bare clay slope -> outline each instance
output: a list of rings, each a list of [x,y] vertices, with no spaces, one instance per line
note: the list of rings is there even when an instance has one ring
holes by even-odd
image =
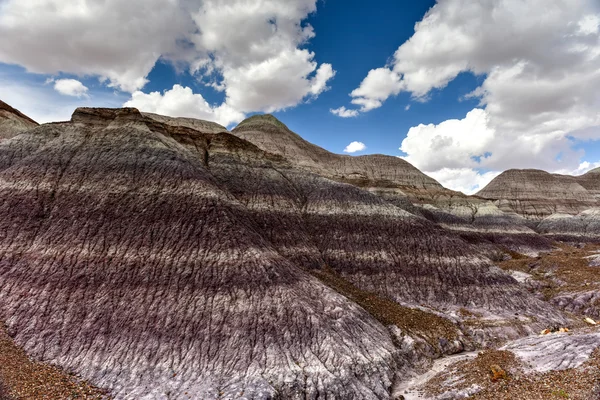
[[[316,274],[330,285],[334,279],[338,289],[347,283],[353,285],[359,290],[412,307],[426,304],[432,312],[456,313],[461,306],[494,314],[499,322],[508,317],[511,325],[505,329],[493,323],[481,325],[484,336],[492,331],[499,337],[508,337],[524,333],[532,323],[527,317],[520,321],[515,321],[514,312],[521,309],[527,315],[537,315],[543,318],[560,318],[540,302],[523,293],[513,280],[506,277],[481,256],[478,249],[467,244],[456,235],[423,218],[413,215],[372,193],[348,184],[338,183],[298,168],[293,163],[269,154],[259,155],[250,151],[248,142],[242,141],[236,146],[224,146],[222,140],[212,139],[207,163],[211,172],[248,210],[248,218],[282,255]],[[197,145],[189,143],[188,147],[193,150]],[[438,351],[449,350],[436,345]],[[435,337],[436,341],[445,337]],[[219,135],[221,139],[229,136]]]
[[[251,142],[267,152],[281,155],[297,165],[319,174],[338,180],[360,185],[398,186],[406,189],[419,190],[433,189],[442,190],[443,188],[438,182],[429,177],[407,162],[397,157],[382,155],[372,155],[355,157],[335,154],[308,142],[303,139],[274,117],[270,115],[257,115],[247,119],[241,123],[232,131],[235,135]]]
[[[293,398],[388,399],[394,375],[416,361],[413,352],[435,356],[498,338],[515,337],[564,320],[560,313],[531,295],[459,237],[358,187],[329,180],[296,167],[279,155],[266,153],[247,141],[200,124],[141,115],[137,110],[79,109],[69,123],[43,125],[0,145],[0,314],[17,344],[38,359],[56,363],[120,398],[185,398],[187,392],[194,398]],[[477,321],[460,317],[460,308],[483,313]],[[415,338],[420,347],[409,349]]]
[[[533,221],[538,221],[552,214],[569,214],[574,215],[598,205],[597,199],[584,187],[571,177],[551,174],[545,171],[528,169],[529,170],[510,170],[501,174],[493,180],[483,189],[476,194],[483,198],[493,200],[502,211],[513,212]]]
[[[386,398],[393,372],[393,345],[384,327],[362,310],[277,253],[252,227],[243,206],[219,186],[206,167],[205,157],[199,157],[173,138],[162,124],[146,120],[134,109],[117,110],[77,110],[71,123],[44,125],[0,148],[0,211],[3,217],[0,223],[0,315],[18,344],[38,359],[54,362],[111,391],[116,398],[186,398],[186,392],[193,398],[301,398],[335,393],[341,398]],[[189,130],[187,136],[200,138],[201,132]]]
[[[256,115],[242,122],[231,132],[235,135],[251,142],[263,150],[286,157],[294,166],[337,181],[351,184],[377,194],[388,202],[412,213],[420,215],[460,235],[490,252],[497,252],[497,246],[525,253],[533,253],[551,248],[550,242],[533,231],[525,219],[513,213],[506,214],[490,201],[446,189],[436,181],[423,173],[407,162],[397,157],[381,155],[351,156],[334,154],[308,142],[292,131],[284,124],[271,115]]]
[[[35,121],[0,100],[0,141],[10,138],[22,132],[32,128],[38,125]]]

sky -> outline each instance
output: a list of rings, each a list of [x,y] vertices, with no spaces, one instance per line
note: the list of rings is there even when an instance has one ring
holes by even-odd
[[[131,106],[147,112],[212,120],[230,128],[255,113],[272,113],[305,139],[333,152],[355,155],[384,154],[402,157],[449,188],[474,194],[502,171],[512,168],[536,168],[558,173],[579,175],[600,165],[600,2],[596,0],[370,0],[81,0],[0,0],[0,99],[40,122],[67,120],[77,106],[114,107]]]

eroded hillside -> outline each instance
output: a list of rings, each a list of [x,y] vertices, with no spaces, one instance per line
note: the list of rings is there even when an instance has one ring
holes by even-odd
[[[573,317],[496,265],[492,259],[508,257],[509,249],[548,250],[553,243],[519,215],[505,213],[492,202],[449,191],[401,159],[383,156],[351,157],[334,155],[305,142],[273,117],[254,117],[229,133],[224,127],[203,121],[143,114],[135,109],[77,109],[71,121],[33,127],[0,145],[0,314],[13,341],[36,360],[52,363],[119,398],[238,399],[289,398],[392,399],[395,384],[440,356],[482,348],[535,333],[549,326],[573,324]],[[284,147],[270,147],[276,141]]]

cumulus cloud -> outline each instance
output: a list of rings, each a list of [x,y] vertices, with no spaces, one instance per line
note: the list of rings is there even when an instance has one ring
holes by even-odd
[[[500,174],[500,172],[491,171],[483,173],[471,168],[442,168],[442,169],[429,173],[430,176],[438,181],[443,183],[445,187],[468,194],[473,194],[484,188],[492,180]]]
[[[355,117],[359,115],[359,111],[358,110],[346,109],[347,108],[343,106],[336,109],[330,109],[331,113],[342,118],[348,118]]]
[[[353,153],[362,151],[366,149],[366,145],[362,142],[354,141],[349,144],[344,150],[345,153]]]
[[[47,85],[43,85],[38,81],[29,81],[26,77],[22,76],[7,75],[0,73],[0,92],[4,101],[38,122],[42,123],[58,121],[66,121],[70,119],[73,112],[77,107],[90,107],[95,106],[99,103],[106,107],[120,107],[123,102],[123,97],[113,93],[95,93],[92,101],[89,96],[77,97],[61,95],[55,91],[53,86]]]
[[[437,125],[421,125],[411,128],[401,147],[409,161],[430,174],[447,169],[440,179],[447,185],[454,184],[448,169],[464,175],[473,171],[499,171],[511,168],[540,168],[552,171],[564,170],[573,171],[579,167],[583,153],[572,148],[576,140],[600,140],[600,8],[595,0],[505,0],[499,1],[439,0],[416,25],[414,35],[397,49],[387,66],[371,70],[356,90],[351,93],[352,103],[362,106],[361,113],[381,106],[387,99],[403,91],[411,93],[415,100],[426,101],[432,90],[441,90],[461,73],[468,72],[484,77],[481,86],[466,97],[480,99],[480,105],[461,119],[445,121]]]
[[[59,79],[54,82],[54,89],[58,92],[63,95],[77,97],[86,97],[89,89],[85,86],[79,81],[74,79]]]
[[[305,99],[316,97],[328,88],[327,84],[336,73],[330,64],[317,64],[314,53],[300,47],[315,36],[312,26],[302,23],[308,15],[316,11],[316,0],[294,0],[283,3],[277,0],[261,0],[250,2],[243,0],[205,0],[192,16],[194,23],[201,29],[190,38],[199,54],[193,64],[201,67],[193,69],[199,74],[218,70],[220,77],[212,84],[225,92],[227,104],[234,109],[245,113],[255,111],[273,112],[297,105]]]
[[[206,84],[225,94],[223,108],[240,113],[259,111],[272,112],[294,106],[325,91],[335,72],[331,64],[318,64],[314,53],[307,50],[304,45],[315,36],[313,28],[304,21],[316,8],[316,0],[258,0],[250,2],[243,0],[108,0],[97,2],[77,0],[4,0],[0,6],[0,62],[22,65],[30,72],[50,74],[61,72],[98,77],[112,87],[141,96],[139,92],[147,82],[147,77],[158,59],[171,61],[179,68],[187,69]]]
[[[366,112],[376,108],[381,107],[383,101],[384,101],[392,95],[397,95],[404,87],[400,74],[387,68],[379,68],[370,71],[367,76],[362,82],[358,88],[351,92],[352,100],[352,104],[361,105],[361,112]]]
[[[595,169],[600,168],[600,161],[596,162],[592,162],[584,161],[578,165],[576,169],[566,169],[555,171],[559,174],[572,175],[576,175],[574,176],[582,175],[590,171]]]
[[[214,121],[222,125],[227,126],[242,121],[245,117],[245,115],[233,109],[225,103],[216,107],[211,105],[205,100],[201,94],[194,94],[191,88],[179,85],[175,85],[172,89],[164,92],[152,92],[147,94],[140,91],[134,92],[131,99],[123,105],[126,107],[134,107],[142,111],[177,117],[187,117]]]
[[[140,88],[147,82],[146,77],[160,56],[177,52],[179,40],[192,33],[195,28],[189,16],[177,1],[149,0],[106,0],[101,2],[74,0],[5,0],[0,5],[0,58],[1,62],[22,65],[30,72],[50,74],[65,72],[81,75],[95,75],[108,81],[111,86],[127,91],[133,91]]]
[[[472,168],[481,166],[486,164],[487,158],[491,157],[488,151],[495,138],[495,131],[488,126],[488,113],[482,109],[473,109],[463,120],[448,120],[436,125],[432,124],[426,125],[422,124],[410,129],[400,148],[406,155],[405,159],[412,164],[426,171],[434,171],[446,168]]]

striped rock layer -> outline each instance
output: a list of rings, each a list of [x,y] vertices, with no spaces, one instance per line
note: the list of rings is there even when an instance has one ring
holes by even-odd
[[[586,210],[600,205],[595,195],[579,183],[579,179],[587,182],[595,180],[590,179],[551,174],[545,171],[530,169],[526,170],[510,170],[503,173],[490,182],[484,189],[476,194],[483,198],[493,200],[502,211],[514,212],[528,219],[538,221],[553,214],[567,214],[574,215]],[[586,184],[591,187],[591,183]]]
[[[407,162],[397,157],[382,155],[350,156],[334,154],[304,140],[271,115],[258,115],[249,118],[241,123],[231,132],[235,135],[249,141],[265,151],[279,155],[285,158],[297,168],[318,174],[339,182],[352,184],[376,194],[392,204],[413,214],[419,215],[456,233],[489,252],[497,251],[497,246],[524,253],[533,253],[550,250],[551,241],[539,235],[529,221],[510,209],[501,209],[493,201],[479,197],[467,196],[462,193],[448,190]]]
[[[524,335],[552,323],[564,323],[565,317],[548,304],[534,297],[460,236],[425,217],[413,214],[376,193],[299,167],[283,154],[273,154],[212,124],[142,114],[134,109],[77,109],[70,122],[38,126],[0,144],[0,317],[17,344],[37,359],[54,363],[109,391],[116,399],[221,398],[289,398],[389,399],[393,381],[425,355],[434,356],[484,344],[493,337],[500,339]],[[411,178],[420,190],[438,189],[436,183],[395,162],[384,172],[365,172],[368,179],[389,181]],[[458,316],[460,309],[480,313],[482,320],[472,326]],[[330,171],[345,171],[349,162],[334,161]]]

